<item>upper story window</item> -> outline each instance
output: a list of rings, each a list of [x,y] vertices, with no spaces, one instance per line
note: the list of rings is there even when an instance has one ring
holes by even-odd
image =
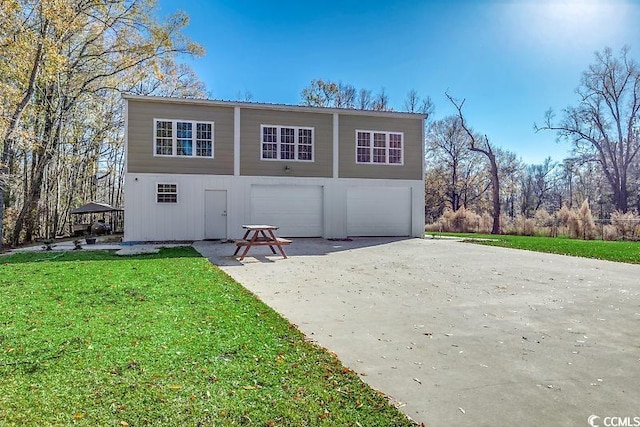
[[[314,149],[314,128],[306,127],[299,127],[272,125],[261,125],[261,160],[282,160],[303,161],[312,162]]]
[[[379,164],[402,165],[404,160],[403,151],[403,133],[399,132],[356,130],[356,163],[365,164]]]
[[[159,156],[199,157],[214,158],[214,122],[209,122],[189,121],[156,119],[154,122],[154,155]]]

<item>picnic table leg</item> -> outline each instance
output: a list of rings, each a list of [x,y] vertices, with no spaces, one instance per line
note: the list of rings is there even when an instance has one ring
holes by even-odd
[[[270,240],[270,239],[275,241],[275,237],[272,231],[270,229],[269,232],[271,235],[271,237],[267,236],[267,235],[264,230],[260,230],[260,231],[262,235],[266,240]],[[274,255],[276,252],[272,245],[268,245]]]
[[[245,249],[241,255],[239,259],[239,260],[243,260],[244,259],[253,243],[257,240],[258,236],[258,232],[257,229],[254,233],[253,237],[249,240],[249,244],[246,245]],[[249,229],[245,234],[244,239],[245,241],[250,231]],[[238,246],[236,250],[236,254],[237,253],[240,247]],[[234,255],[235,257],[235,252]]]
[[[283,249],[281,244],[277,243],[276,244],[276,245],[284,258],[287,259],[287,257]],[[275,235],[272,230],[268,230],[270,235],[273,240],[277,242],[277,239]],[[274,255],[277,252],[273,251]],[[273,248],[271,249],[273,250]]]
[[[242,261],[248,252],[251,246],[249,245],[248,244],[245,248],[245,249],[241,255],[239,259],[241,261]]]
[[[233,255],[234,256],[236,256],[238,253],[241,247],[242,246],[237,245],[236,249]],[[243,240],[247,240],[247,237],[250,232],[250,230],[247,230],[244,235],[242,239]]]

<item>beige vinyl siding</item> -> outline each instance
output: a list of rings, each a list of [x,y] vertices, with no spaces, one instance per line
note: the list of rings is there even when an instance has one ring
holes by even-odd
[[[129,173],[166,173],[191,174],[233,175],[233,136],[234,108],[202,105],[192,105],[180,103],[157,102],[128,99],[128,138],[127,167]],[[154,119],[189,120],[208,122],[214,122],[214,158],[191,158],[154,156]]]
[[[413,180],[422,180],[422,159],[424,155],[422,150],[423,130],[423,118],[415,119],[379,117],[339,114],[339,177],[344,178],[402,179]],[[395,132],[401,132],[405,135],[403,141],[404,149],[404,165],[356,164],[356,130],[361,130]]]
[[[240,175],[247,176],[288,176],[311,177],[332,177],[332,115],[303,112],[280,111],[263,109],[241,108],[240,129],[241,138],[240,145]],[[261,125],[309,127],[314,128],[313,155],[313,161],[275,160],[261,160]],[[289,172],[285,171],[285,166],[289,166]]]

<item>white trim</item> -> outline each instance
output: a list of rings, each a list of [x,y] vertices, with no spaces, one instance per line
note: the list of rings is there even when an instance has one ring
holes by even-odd
[[[211,121],[176,119],[154,118],[153,121],[153,141],[152,146],[153,152],[153,156],[162,158],[211,159],[215,159],[215,122]],[[156,146],[157,140],[157,123],[161,121],[164,122],[171,122],[172,126],[172,154],[157,154]],[[177,155],[177,122],[191,124],[192,128],[191,130],[192,134],[191,143],[192,141],[192,151],[191,155]],[[197,124],[211,124],[211,156],[200,156],[196,155],[197,149]]]
[[[158,205],[174,205],[179,204],[179,194],[178,183],[176,182],[156,182],[155,185],[155,189],[154,193],[155,199],[155,203]],[[166,192],[160,193],[158,191],[158,187],[161,185],[174,185],[175,187],[176,202],[159,202],[158,199],[158,195],[161,194],[174,194],[170,192]]]
[[[295,126],[283,125],[261,124],[260,127],[260,160],[265,161],[296,162],[311,163],[315,162],[315,127]],[[294,159],[281,159],[281,137],[283,129],[295,129],[294,154]],[[263,139],[264,135],[263,128],[276,128],[276,154],[277,158],[263,158],[263,144],[275,144],[272,142],[265,142]],[[302,160],[298,159],[299,155],[299,130],[311,130],[311,160]]]
[[[405,143],[404,132],[398,131],[387,131],[373,130],[355,129],[355,158],[356,164],[367,165],[404,166],[404,159]],[[358,133],[370,133],[370,162],[362,162],[358,161]],[[401,157],[399,163],[389,163],[390,145],[389,136],[392,134],[401,135]],[[374,134],[385,134],[385,162],[374,162],[374,149],[379,147],[374,147]]]
[[[233,139],[234,149],[234,176],[240,176],[240,159],[241,125],[241,114],[240,107],[236,106],[234,109],[234,135]]]
[[[333,117],[333,178],[339,178],[339,114],[334,112]]]

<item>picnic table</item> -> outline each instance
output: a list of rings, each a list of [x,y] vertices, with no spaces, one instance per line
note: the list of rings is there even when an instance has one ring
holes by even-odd
[[[239,260],[243,260],[251,247],[256,246],[269,246],[273,254],[277,254],[274,247],[277,247],[284,258],[287,259],[283,246],[291,244],[291,240],[276,237],[274,231],[278,229],[278,226],[266,225],[241,225],[246,231],[242,239],[236,241],[236,249],[233,256],[237,255],[241,248],[245,248],[240,257]]]

